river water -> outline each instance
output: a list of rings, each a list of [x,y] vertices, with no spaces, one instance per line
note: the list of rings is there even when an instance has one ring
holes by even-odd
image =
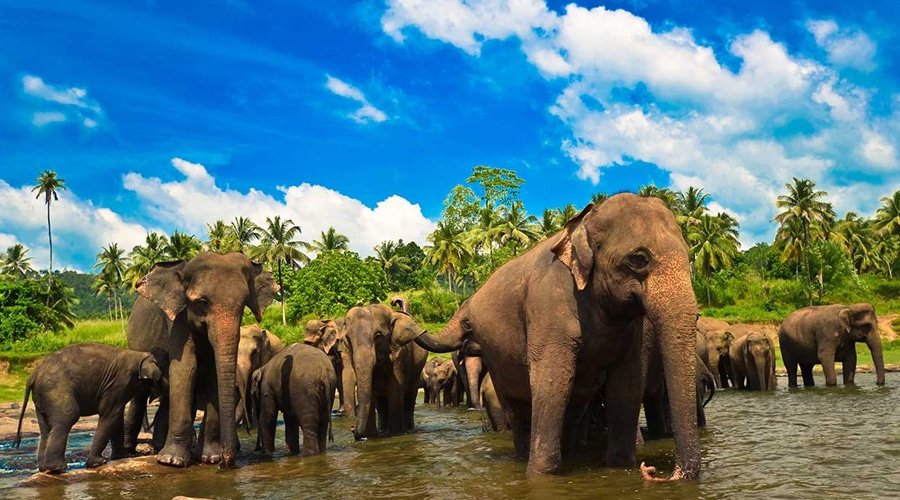
[[[639,471],[604,468],[600,452],[566,460],[561,475],[532,481],[524,479],[525,463],[515,459],[510,433],[482,433],[480,413],[463,409],[437,409],[430,405],[416,407],[417,433],[355,443],[349,430],[351,423],[346,417],[334,419],[334,440],[325,455],[304,458],[279,456],[267,461],[242,452],[237,470],[220,471],[216,467],[198,466],[161,475],[137,474],[112,478],[97,475],[83,482],[24,488],[15,486],[34,470],[34,439],[24,442],[22,450],[11,450],[6,442],[0,448],[0,498],[105,498],[167,499],[177,495],[224,498],[491,498],[569,498],[606,496],[652,498],[838,497],[871,498],[895,497],[900,486],[900,374],[888,373],[887,387],[876,388],[873,375],[858,374],[856,388],[786,389],[786,379],[779,379],[780,388],[774,393],[719,391],[707,408],[709,427],[702,432],[703,478],[699,482],[643,483]],[[639,459],[670,473],[674,458],[674,442],[668,439],[648,444],[638,450]],[[70,437],[71,467],[80,467],[91,437],[85,433]],[[241,433],[243,450],[252,449],[254,439]]]

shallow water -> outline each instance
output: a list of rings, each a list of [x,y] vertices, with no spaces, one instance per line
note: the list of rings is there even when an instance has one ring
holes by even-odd
[[[228,498],[344,498],[362,495],[369,498],[544,498],[616,495],[655,498],[802,497],[807,498],[834,497],[879,498],[896,496],[900,473],[900,374],[888,373],[887,387],[876,388],[873,375],[858,374],[856,388],[824,388],[788,390],[783,378],[776,393],[719,392],[707,408],[709,427],[702,433],[703,479],[699,482],[644,484],[638,471],[603,468],[600,452],[566,461],[560,476],[533,481],[524,479],[525,463],[514,459],[510,433],[483,434],[479,413],[462,409],[437,409],[429,405],[416,407],[418,431],[407,435],[356,442],[349,431],[352,422],[344,418],[335,418],[335,439],[325,455],[306,458],[277,456],[267,461],[242,452],[236,470],[220,471],[216,467],[196,466],[160,477],[96,478],[77,484],[19,488],[15,485],[33,472],[35,439],[24,441],[22,450],[10,450],[8,442],[0,445],[0,498],[170,498],[177,495]],[[675,449],[672,440],[652,442],[638,450],[639,458],[670,473]],[[91,435],[84,433],[70,437],[70,463],[83,460]],[[254,439],[241,433],[243,450],[252,449]]]

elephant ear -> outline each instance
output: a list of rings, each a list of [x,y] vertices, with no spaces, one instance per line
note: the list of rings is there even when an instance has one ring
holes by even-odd
[[[138,380],[150,380],[154,382],[159,382],[162,378],[163,374],[153,354],[147,353],[141,360],[139,364],[138,375]]]
[[[175,317],[186,307],[185,289],[182,278],[182,273],[185,263],[184,261],[177,261],[157,263],[150,269],[149,273],[140,279],[135,286],[135,290],[144,297],[152,302],[162,309],[170,321],[174,321]]]
[[[319,329],[320,346],[326,354],[330,354],[331,349],[333,348],[338,340],[338,335],[336,327],[333,321],[328,321]]]
[[[275,281],[272,273],[264,270],[261,264],[255,263],[251,263],[251,282],[249,287],[250,291],[247,305],[255,317],[258,322],[262,322],[262,317],[264,310],[273,302],[275,295],[279,292],[280,288]]]
[[[552,251],[556,256],[571,272],[578,290],[583,290],[589,281],[592,273],[594,257],[588,238],[587,231],[583,223],[586,216],[593,208],[593,204],[589,203],[580,213],[565,223],[560,240],[552,247]]]
[[[850,332],[853,321],[853,316],[852,312],[850,308],[845,308],[840,310],[838,317],[842,333],[846,333]]]

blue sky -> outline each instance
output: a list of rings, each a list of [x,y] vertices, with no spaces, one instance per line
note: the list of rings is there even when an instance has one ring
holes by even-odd
[[[838,211],[874,212],[879,197],[900,188],[897,10],[892,2],[709,2],[667,1],[585,2],[418,0],[302,2],[68,2],[0,2],[0,174],[0,248],[18,241],[30,247],[36,266],[46,263],[44,211],[27,190],[39,170],[52,167],[70,186],[54,210],[58,230],[55,261],[69,267],[88,269],[99,246],[115,240],[129,249],[150,230],[201,232],[208,221],[247,213],[260,222],[274,213],[293,218],[308,240],[330,225],[349,235],[355,249],[364,252],[389,237],[424,241],[448,191],[480,163],[515,169],[527,181],[521,194],[532,213],[571,202],[581,207],[593,192],[633,189],[649,182],[681,189],[696,184],[714,195],[713,209],[728,211],[740,219],[744,244],[772,237],[773,199],[792,176],[810,177],[830,193]]]

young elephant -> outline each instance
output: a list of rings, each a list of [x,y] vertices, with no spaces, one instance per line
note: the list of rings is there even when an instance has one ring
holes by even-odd
[[[739,389],[758,390],[776,390],[775,363],[775,349],[773,343],[765,334],[753,332],[735,339],[731,344],[730,351],[732,374],[735,387]]]
[[[306,456],[324,452],[331,421],[331,412],[337,380],[331,361],[322,350],[305,344],[292,344],[274,356],[272,360],[253,374],[253,387],[251,394],[254,409],[259,415],[258,445],[267,456],[274,452],[275,429],[279,410],[284,414],[286,444],[291,455],[300,453],[298,427],[303,432],[303,451]]]
[[[732,333],[724,329],[707,331],[704,335],[706,341],[709,360],[709,369],[713,376],[717,387],[721,389],[729,387],[729,380],[731,376],[731,361],[729,355],[729,350],[734,337]]]
[[[32,393],[41,434],[37,455],[38,467],[41,472],[57,473],[66,470],[65,453],[69,432],[80,417],[99,414],[99,420],[86,464],[90,469],[106,462],[102,454],[108,443],[112,445],[110,459],[123,458],[126,454],[124,443],[124,410],[126,404],[142,386],[161,383],[163,376],[155,357],[149,353],[121,349],[101,344],[86,343],[67,347],[47,357],[37,366],[28,379],[17,431],[16,446],[20,444],[22,423],[29,397]]]
[[[458,406],[458,382],[457,378],[458,374],[455,364],[452,359],[448,359],[441,362],[435,366],[434,371],[430,379],[432,400],[438,407],[447,406]]]
[[[424,385],[424,403],[433,403],[435,399],[434,395],[432,394],[431,383],[435,368],[443,362],[443,360],[439,358],[433,358],[427,361],[422,371],[420,384]]]
[[[284,348],[283,342],[274,334],[256,324],[241,326],[236,367],[236,380],[239,398],[239,402],[235,412],[237,425],[244,424],[251,427],[255,426],[255,422],[251,421],[250,413],[247,409],[250,386],[250,378],[253,372],[264,365],[276,354]]]

